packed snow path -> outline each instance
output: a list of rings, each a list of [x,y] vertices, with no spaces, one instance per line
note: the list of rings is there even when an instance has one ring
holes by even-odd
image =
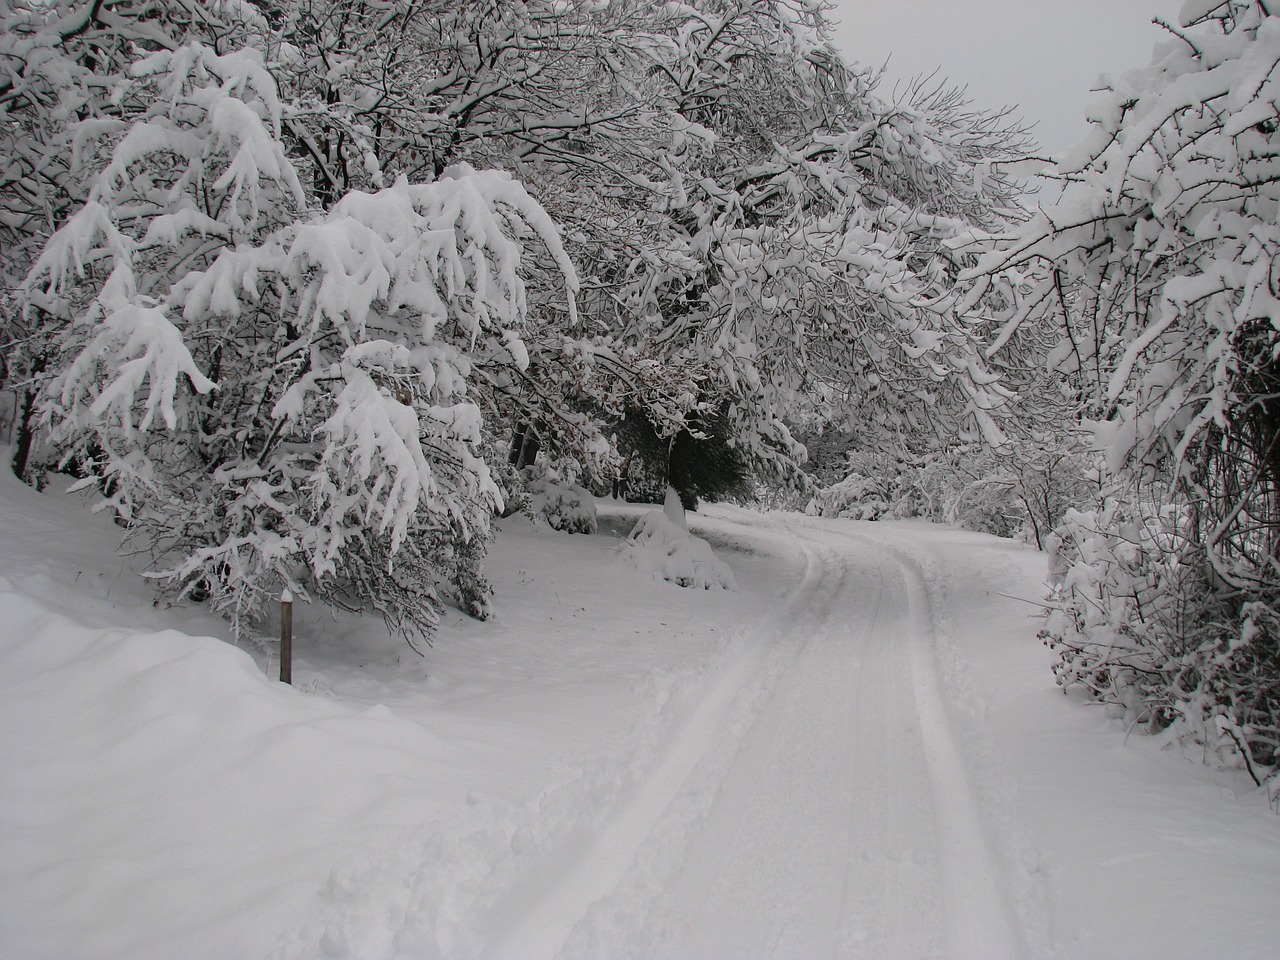
[[[1034,639],[1045,558],[1025,545],[918,522],[859,523],[711,508],[691,520],[733,569],[740,591],[686,590],[653,580],[622,539],[644,508],[602,503],[602,535],[573,538],[507,520],[490,557],[499,615],[485,624],[452,615],[424,659],[365,619],[295,607],[295,688],[277,684],[271,644],[236,649],[199,607],[160,609],[114,553],[120,530],[61,493],[38,494],[0,475],[0,850],[0,956],[8,960],[539,960],[668,960],[981,958],[1271,960],[1280,930],[1273,894],[1280,882],[1280,820],[1244,775],[1205,768],[1197,752],[1127,732],[1123,723],[1054,689],[1048,652]]]
[[[485,957],[551,958],[578,953],[661,957],[1017,957],[1025,954],[1007,899],[1009,890],[988,847],[988,831],[948,726],[934,660],[934,614],[920,571],[910,558],[866,536],[803,525],[772,525],[795,549],[795,575],[772,616],[739,632],[688,721],[673,735],[655,767],[557,877],[539,878],[540,895],[488,944]],[[637,877],[646,878],[650,896],[637,903]]]

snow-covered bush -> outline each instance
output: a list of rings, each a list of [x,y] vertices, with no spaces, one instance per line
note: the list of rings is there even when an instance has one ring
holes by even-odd
[[[1009,442],[997,449],[969,447],[950,451],[947,456],[926,461],[913,472],[912,485],[937,519],[980,532],[1024,540],[1042,548],[1049,532],[1070,509],[1088,507],[1096,500],[1097,484],[1091,482],[1093,459],[1087,452],[1073,449],[1068,438],[1039,437]]]
[[[1215,580],[1203,545],[1194,538],[1194,525],[1187,507],[1148,504],[1138,508],[1113,498],[1094,511],[1070,511],[1050,539],[1052,592],[1043,640],[1059,657],[1053,668],[1060,686],[1083,686],[1095,700],[1116,705],[1134,722],[1200,743],[1223,758],[1244,765],[1259,784],[1275,776],[1280,762],[1280,619],[1276,597],[1244,596]]]
[[[923,517],[998,536],[1024,539],[1041,547],[1044,536],[1069,508],[1087,506],[1093,501],[1097,483],[1090,484],[1091,456],[1073,449],[1067,441],[1038,437],[1033,440],[1011,440],[997,448],[980,445],[968,445],[928,454],[891,456],[856,450],[845,455],[843,478],[819,489],[806,508],[810,514],[872,520],[888,517]]]
[[[691,534],[674,522],[662,510],[651,510],[642,516],[628,537],[627,550],[632,563],[657,578],[663,579],[683,587],[736,589],[736,582],[732,570],[716,556],[707,541]]]
[[[525,509],[533,518],[545,520],[553,529],[569,533],[593,534],[597,529],[597,514],[594,497],[587,489],[575,480],[567,470],[541,464],[536,464],[525,469],[525,486],[529,499]]]
[[[811,515],[866,520],[877,520],[887,515],[893,515],[894,506],[887,497],[882,482],[882,478],[869,477],[854,473],[832,485],[818,490],[806,508],[806,512]]]
[[[808,439],[817,454],[810,468],[819,485],[803,509],[813,515],[869,520],[924,515],[913,482],[915,471],[929,458],[914,458],[904,452],[888,454],[862,448],[853,440],[826,435]]]

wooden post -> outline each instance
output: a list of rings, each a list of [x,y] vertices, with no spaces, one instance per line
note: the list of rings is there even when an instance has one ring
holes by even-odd
[[[292,637],[292,595],[290,590],[286,587],[282,592],[280,600],[280,681],[287,684],[291,684]]]

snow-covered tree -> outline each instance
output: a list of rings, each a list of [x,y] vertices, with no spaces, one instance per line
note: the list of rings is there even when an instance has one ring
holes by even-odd
[[[428,185],[403,180],[374,193],[351,191],[325,211],[316,209],[285,147],[283,125],[288,109],[256,50],[224,53],[192,43],[146,56],[133,66],[123,95],[153,105],[130,123],[94,123],[83,129],[84,149],[103,156],[86,201],[49,240],[24,283],[23,296],[54,357],[42,407],[56,447],[101,485],[137,545],[154,556],[153,574],[179,595],[198,591],[243,626],[285,585],[339,605],[373,605],[398,629],[420,634],[431,628],[437,585],[452,573],[464,598],[479,609],[483,601],[474,559],[500,497],[480,454],[482,413],[473,396],[474,356],[502,357],[516,370],[528,361],[519,336],[528,309],[522,269],[524,241],[541,243],[562,270],[562,294],[571,313],[574,274],[547,214],[506,174],[455,168]]]
[[[154,51],[172,50],[192,39],[218,49],[232,49],[263,40],[265,23],[251,4],[236,1],[198,3],[193,0],[6,0],[0,3],[0,245],[6,253],[0,264],[0,344],[4,352],[3,382],[21,395],[15,468],[25,475],[35,435],[34,405],[50,364],[47,331],[30,323],[30,314],[18,307],[15,290],[52,234],[87,201],[93,177],[107,159],[96,154],[104,130],[118,130],[145,114],[150,105],[133,97],[129,72],[134,62]]]
[[[686,5],[504,0],[477,5],[418,0],[55,0],[4,5],[0,105],[12,158],[0,187],[0,227],[20,252],[5,283],[6,376],[40,414],[58,453],[95,477],[174,590],[204,593],[242,622],[286,579],[336,602],[380,604],[392,622],[422,626],[441,578],[478,582],[477,553],[509,434],[517,430],[588,471],[608,469],[619,419],[638,416],[670,453],[714,429],[722,461],[792,473],[801,453],[784,422],[797,409],[863,425],[885,445],[928,434],[999,436],[995,411],[1009,399],[979,356],[980,332],[956,321],[950,287],[962,260],[944,240],[1004,223],[1015,191],[997,162],[1017,154],[1018,134],[944,90],[916,89],[882,100],[872,75],[847,68],[826,41],[822,7],[800,0],[702,0]]]
[[[822,18],[810,5],[752,2],[709,3],[669,27],[669,45],[652,94],[669,138],[651,147],[650,166],[660,172],[630,216],[643,223],[657,219],[658,248],[636,244],[636,252],[622,263],[627,281],[616,285],[612,322],[631,342],[663,344],[667,357],[695,374],[686,419],[722,419],[732,441],[753,461],[785,467],[796,448],[780,418],[817,407],[826,419],[855,424],[883,445],[901,446],[905,437],[963,432],[998,436],[992,412],[1008,398],[983,371],[972,332],[955,323],[948,294],[957,266],[943,240],[976,227],[993,229],[1013,214],[1013,187],[993,161],[1017,156],[1022,142],[999,116],[971,110],[958,95],[944,89],[914,87],[892,102],[879,98],[875,76],[848,68],[826,43]]]
[[[887,444],[907,434],[997,433],[991,411],[1006,400],[975,354],[973,332],[955,323],[947,294],[958,264],[942,240],[972,228],[994,229],[1013,213],[1014,188],[997,162],[1019,155],[1020,137],[998,116],[971,109],[954,91],[916,87],[889,101],[879,96],[874,75],[848,68],[826,41],[822,7],[791,0],[704,0],[683,5],[498,2],[483,17],[411,3],[380,53],[362,53],[366,29],[343,33],[345,22],[321,17],[333,52],[295,67],[325,87],[313,97],[364,118],[360,133],[315,135],[312,155],[339,148],[333,180],[358,181],[364,143],[384,169],[431,172],[458,160],[512,170],[560,224],[583,283],[577,324],[555,310],[533,310],[545,323],[526,335],[534,377],[507,378],[495,395],[495,418],[534,424],[552,445],[571,452],[599,450],[598,438],[574,412],[607,419],[641,415],[668,441],[714,419],[747,461],[788,472],[799,452],[781,418],[798,404],[819,405],[828,415],[875,425]]]
[[[1280,758],[1280,639],[1274,628],[1280,564],[1280,291],[1274,266],[1280,249],[1280,79],[1280,19],[1266,2],[1189,0],[1151,64],[1112,82],[1110,105],[1096,120],[1091,138],[1056,170],[1068,187],[1064,199],[1003,240],[977,274],[977,291],[1007,310],[978,317],[1000,327],[989,351],[1014,353],[1017,339],[1052,344],[1049,361],[1076,403],[1076,415],[1107,459],[1115,493],[1096,514],[1076,519],[1063,534],[1062,564],[1095,565],[1094,574],[1064,575],[1063,611],[1052,638],[1071,666],[1062,675],[1107,677],[1107,698],[1127,684],[1146,685],[1163,709],[1161,722],[1186,723],[1210,743],[1234,749],[1256,770],[1273,769]],[[1097,565],[1104,545],[1123,576],[1114,577]],[[1086,531],[1106,522],[1119,525],[1129,533]],[[1130,590],[1132,577],[1147,578],[1141,591]]]

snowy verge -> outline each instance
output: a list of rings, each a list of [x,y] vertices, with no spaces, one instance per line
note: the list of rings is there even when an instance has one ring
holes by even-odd
[[[733,572],[725,563],[716,557],[709,543],[676,525],[662,511],[652,510],[643,515],[629,536],[627,547],[630,561],[640,569],[648,572],[656,579],[663,579],[683,587],[736,589],[737,585]]]
[[[502,608],[485,624],[454,613],[429,659],[414,655],[375,618],[331,614],[307,603],[295,606],[294,688],[278,683],[271,642],[238,649],[225,641],[226,625],[197,606],[158,606],[128,560],[115,554],[121,531],[106,515],[92,515],[59,477],[41,494],[0,470],[0,511],[6,530],[0,557],[0,771],[0,957],[10,960],[224,960],[475,956],[504,910],[517,914],[526,873],[550,872],[644,776],[727,656],[721,629],[749,599],[740,594],[672,591],[615,563],[619,542],[611,536],[567,537],[515,517],[502,521],[487,567],[500,592]],[[625,510],[613,523],[630,526],[636,515]]]
[[[441,800],[432,776],[453,751],[419,724],[397,719],[383,706],[353,706],[311,696],[264,677],[249,655],[219,640],[168,630],[149,632],[99,628],[64,616],[0,578],[0,642],[6,668],[0,672],[0,747],[5,769],[23,771],[0,786],[0,830],[6,851],[0,871],[0,955],[25,959],[85,957],[84,944],[94,943],[98,958],[157,956],[156,931],[209,928],[222,932],[216,951],[231,957],[269,938],[278,913],[257,930],[258,904],[274,900],[278,912],[294,890],[367,838],[385,830],[418,825]]]

